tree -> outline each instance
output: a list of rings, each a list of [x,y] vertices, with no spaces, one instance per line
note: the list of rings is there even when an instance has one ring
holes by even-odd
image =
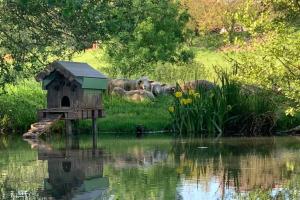
[[[213,30],[222,28],[223,26],[223,20],[222,20],[225,10],[224,4],[222,1],[214,0],[182,0],[181,4],[182,2],[183,7],[187,8],[189,13],[191,16],[190,22],[190,26],[193,27],[196,32]]]
[[[128,26],[131,27],[131,31],[122,31],[106,43],[106,47],[107,52],[110,57],[114,67],[111,70],[114,75],[121,75],[126,77],[130,77],[134,75],[142,75],[150,72],[154,69],[156,62],[188,62],[193,58],[193,54],[189,49],[184,47],[185,42],[189,36],[186,27],[189,17],[185,10],[181,10],[178,4],[171,1],[160,1],[147,0],[143,1],[132,1],[130,11],[129,13],[123,13],[124,15],[120,18],[126,18],[129,23]]]
[[[13,0],[11,1],[1,1],[0,4],[0,63],[1,67],[0,74],[0,86],[4,87],[5,83],[10,83],[15,81],[17,77],[21,75],[27,77],[33,74],[52,60],[70,57],[74,53],[82,50],[91,45],[93,41],[107,39],[109,34],[112,30],[109,29],[108,23],[113,15],[108,11],[112,6],[106,1],[73,1],[69,0],[63,1],[53,1],[40,0],[36,1],[30,0]]]
[[[184,21],[178,10],[174,3],[167,1],[147,0],[149,1],[135,0],[88,0],[84,1],[64,0],[2,0],[0,6],[0,87],[4,87],[8,83],[12,83],[19,77],[26,77],[31,76],[51,61],[58,59],[68,59],[75,53],[83,50],[90,46],[93,42],[107,42],[107,44],[114,44],[116,40],[123,46],[133,45],[137,53],[147,45],[151,46],[148,51],[147,57],[141,54],[140,61],[144,63],[151,62],[162,59],[167,61],[166,57],[178,57],[177,50],[177,46],[184,42],[182,34],[184,26]],[[148,33],[147,24],[152,23],[156,31],[156,39],[165,38],[169,39],[161,39],[164,44],[157,42],[153,42],[153,37]],[[175,28],[171,28],[164,30],[163,23],[157,25],[158,22],[167,22],[167,17],[174,17],[171,21],[165,25],[175,26],[177,22],[182,22]],[[168,51],[161,57],[156,55]],[[110,53],[111,57],[120,55]],[[142,39],[140,37],[148,35]],[[167,12],[163,15],[163,11]],[[135,38],[137,41],[133,42]]]
[[[291,105],[300,109],[300,62],[298,58],[300,51],[300,34],[296,29],[284,27],[283,28],[271,34],[262,41],[254,44],[254,51],[241,54],[235,59],[237,66],[238,78],[244,82],[253,83],[273,90],[281,94],[290,99],[292,103]]]
[[[201,31],[206,32],[212,32],[219,31],[223,28],[227,29],[228,37],[228,41],[233,44],[234,39],[234,35],[236,26],[239,25],[238,18],[237,19],[239,10],[243,7],[246,0],[221,0],[223,1],[217,0],[183,0],[182,3],[184,7],[188,8],[190,14],[192,19],[190,23],[194,28],[197,33]]]

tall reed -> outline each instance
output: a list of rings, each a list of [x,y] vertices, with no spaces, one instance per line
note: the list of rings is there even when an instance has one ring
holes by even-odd
[[[168,108],[171,114],[173,119],[174,128],[179,134],[193,137],[198,136],[208,136],[210,137],[223,136],[242,135],[247,136],[270,135],[276,119],[275,114],[275,107],[264,91],[259,90],[252,92],[247,92],[247,88],[232,80],[225,74],[220,75],[220,85],[208,90],[200,85],[196,90],[183,91],[178,85],[177,91],[174,95],[174,99],[173,104]]]

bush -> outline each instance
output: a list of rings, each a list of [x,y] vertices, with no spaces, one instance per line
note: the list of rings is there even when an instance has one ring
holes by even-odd
[[[19,132],[23,132],[27,130],[31,123],[35,122],[37,117],[36,115],[37,109],[42,109],[45,105],[45,93],[41,90],[41,86],[33,80],[25,80],[20,82],[16,85],[11,85],[7,86],[7,93],[0,95],[0,133]]]

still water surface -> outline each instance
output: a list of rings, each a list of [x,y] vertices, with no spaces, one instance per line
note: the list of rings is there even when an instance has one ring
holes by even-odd
[[[258,199],[298,199],[298,195],[300,179],[300,138],[296,137],[268,138],[226,138],[218,141],[208,140],[177,140],[167,137],[147,137],[142,139],[115,137],[98,137],[97,148],[92,148],[92,137],[85,135],[78,137],[63,137],[32,141],[25,141],[20,138],[1,138],[0,143],[0,199],[107,199],[114,200],[173,199]]]

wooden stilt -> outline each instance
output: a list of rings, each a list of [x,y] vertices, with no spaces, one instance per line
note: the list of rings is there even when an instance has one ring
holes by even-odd
[[[73,133],[74,135],[78,135],[79,133],[79,120],[74,120],[73,123]]]
[[[93,149],[96,149],[97,147],[97,133],[98,135],[96,120],[95,112],[93,109],[92,114],[92,125],[93,141]]]
[[[66,132],[67,135],[72,135],[72,120],[65,120],[65,124]]]
[[[66,143],[66,149],[79,149],[79,140],[78,135],[74,134],[72,135],[66,135],[65,139]]]
[[[71,148],[74,149],[79,149],[80,145],[79,144],[79,139],[78,135],[73,135],[72,137]]]

